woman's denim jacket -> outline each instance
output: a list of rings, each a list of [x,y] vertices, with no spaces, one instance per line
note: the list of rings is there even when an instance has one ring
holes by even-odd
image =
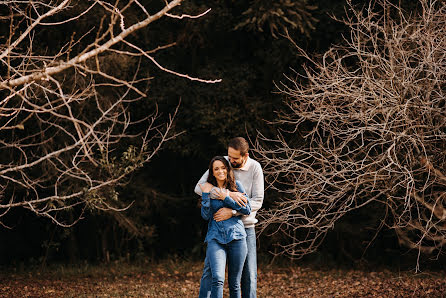
[[[239,213],[246,215],[250,215],[251,209],[249,198],[245,195],[248,199],[246,206],[242,207],[237,204],[233,199],[228,196],[226,196],[224,200],[214,199],[210,198],[210,194],[202,192],[201,215],[205,220],[209,220],[208,227],[208,231],[205,240],[207,242],[213,239],[222,244],[226,244],[235,239],[242,239],[246,237],[246,232],[243,223],[241,219],[241,215],[232,217],[224,221],[217,222],[213,218],[214,213],[218,211],[221,208],[226,207],[235,210]],[[246,193],[240,182],[236,181],[237,190],[242,193]]]

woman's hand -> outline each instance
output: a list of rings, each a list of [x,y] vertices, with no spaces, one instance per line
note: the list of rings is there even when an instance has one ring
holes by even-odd
[[[228,190],[223,188],[213,187],[211,191],[211,198],[220,200],[224,200],[227,195],[228,197],[229,192]]]
[[[209,193],[211,190],[213,186],[213,185],[207,182],[204,183],[200,185],[199,185],[202,191],[202,192],[207,193]]]
[[[240,207],[245,207],[247,203],[248,199],[245,195],[246,195],[245,193],[235,192],[230,192],[229,195]]]

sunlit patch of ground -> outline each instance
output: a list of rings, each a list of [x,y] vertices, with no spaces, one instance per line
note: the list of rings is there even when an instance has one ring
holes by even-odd
[[[0,297],[197,297],[202,267],[202,262],[167,261],[160,264],[133,265],[123,264],[115,264],[104,266],[57,267],[41,272],[35,270],[28,272],[0,272]],[[411,272],[398,273],[385,270],[374,272],[370,272],[355,270],[317,270],[299,266],[287,267],[261,265],[259,269],[258,280],[258,297],[446,297],[446,272],[434,272],[418,274]],[[225,284],[225,298],[229,294]]]

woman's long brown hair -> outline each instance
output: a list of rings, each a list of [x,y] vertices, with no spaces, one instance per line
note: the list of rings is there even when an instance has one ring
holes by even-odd
[[[211,159],[211,160],[209,164],[209,173],[207,181],[208,182],[214,186],[218,186],[217,181],[214,175],[213,174],[213,163],[218,160],[219,161],[223,163],[227,170],[227,176],[223,187],[231,191],[237,191],[234,174],[233,170],[229,162],[222,156],[216,156]]]

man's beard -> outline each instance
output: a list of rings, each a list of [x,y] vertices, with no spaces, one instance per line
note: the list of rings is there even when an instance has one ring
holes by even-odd
[[[235,163],[237,164],[231,163],[231,164],[234,169],[237,169],[242,167],[243,161],[240,163]]]

